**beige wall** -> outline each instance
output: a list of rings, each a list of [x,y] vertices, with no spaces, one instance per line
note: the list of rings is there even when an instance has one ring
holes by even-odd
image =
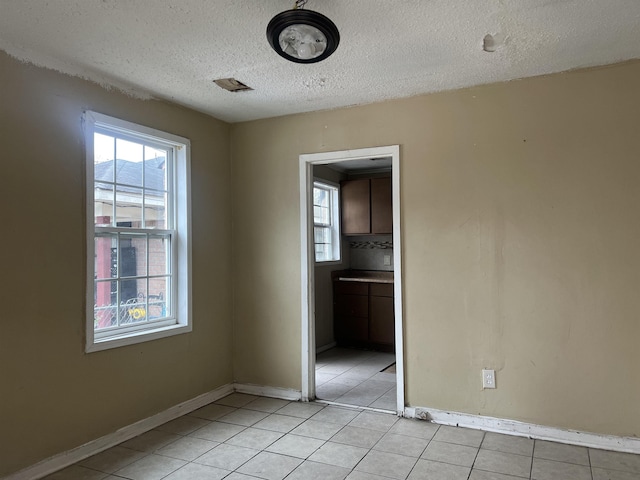
[[[232,381],[231,354],[230,233],[230,207],[229,126],[204,115],[156,101],[140,101],[90,83],[19,63],[0,52],[0,136],[3,154],[0,163],[0,217],[2,221],[0,343],[0,477],[52,455],[77,446]],[[193,263],[193,333],[91,354],[84,354],[85,245],[83,140],[80,119],[84,109],[90,109],[190,138],[192,147]]]
[[[344,109],[232,125],[234,228],[234,295],[235,313],[234,372],[237,381],[300,389],[300,268],[298,154],[400,144],[407,393],[408,404],[521,420],[534,423],[616,435],[640,435],[640,348],[640,294],[640,250],[636,244],[640,234],[640,151],[638,119],[640,108],[640,62]],[[481,368],[497,369],[497,390],[481,391]]]

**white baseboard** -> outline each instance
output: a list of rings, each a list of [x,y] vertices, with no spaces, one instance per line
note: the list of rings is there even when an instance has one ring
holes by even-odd
[[[623,437],[591,433],[533,424],[506,419],[446,411],[423,407],[405,407],[404,417],[426,420],[439,424],[457,426],[517,436],[522,436],[537,439],[601,449],[630,453],[640,454],[640,438],[634,437]]]
[[[302,397],[301,391],[297,390],[257,385],[249,384],[243,384],[235,383],[233,386],[236,392],[254,395],[263,396],[294,401],[299,401]]]
[[[157,427],[165,423],[211,403],[233,392],[233,385],[228,384],[206,393],[181,403],[157,414],[120,429],[83,445],[41,461],[27,468],[3,478],[3,480],[29,480],[38,479],[76,463]]]
[[[328,344],[316,348],[316,355],[328,350],[337,346],[337,341],[336,343],[335,341]]]

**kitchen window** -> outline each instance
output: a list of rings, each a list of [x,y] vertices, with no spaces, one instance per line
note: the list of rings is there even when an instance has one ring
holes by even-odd
[[[86,112],[84,118],[86,147],[87,197],[87,351],[103,350],[191,331],[190,302],[190,273],[189,148],[189,140],[167,133],[93,112]]]
[[[315,261],[319,263],[323,262],[340,261],[340,241],[339,218],[339,191],[337,186],[321,181],[315,181],[313,192],[314,230]]]

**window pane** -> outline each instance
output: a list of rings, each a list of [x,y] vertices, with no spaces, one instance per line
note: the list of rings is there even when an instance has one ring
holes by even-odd
[[[108,279],[117,277],[117,260],[116,253],[117,237],[114,235],[102,235],[95,238],[94,278],[98,280]],[[105,297],[100,297],[104,299]]]
[[[116,183],[134,186],[142,187],[143,163],[143,145],[117,138],[116,141]]]
[[[112,286],[117,282],[105,281],[97,281],[94,286],[94,326],[95,330],[99,330],[117,325],[117,295]]]
[[[111,221],[113,217],[113,203],[114,199],[113,194],[113,186],[110,184],[100,183],[96,183],[94,190],[94,218],[96,226],[111,226]]]
[[[121,270],[120,277],[141,277],[147,275],[147,235],[120,235],[120,248],[121,246],[120,258]]]
[[[159,191],[145,190],[145,228],[153,228],[166,229],[171,227],[168,224],[166,216],[167,212],[166,204],[167,202],[166,193]]]
[[[328,207],[329,203],[329,193],[327,190],[318,188],[314,188],[314,205],[320,205],[318,206]]]
[[[318,224],[328,225],[331,223],[330,214],[330,210],[327,208],[318,206],[314,206],[314,223],[320,223]]]
[[[319,244],[315,245],[315,259],[317,262],[330,260],[329,247],[329,245],[323,244]]]
[[[168,237],[160,236],[151,236],[149,239],[149,274],[150,276],[170,274],[170,266],[168,261],[170,248],[170,241]]]
[[[121,295],[119,314],[120,325],[138,323],[143,322],[147,320],[146,307],[146,278],[134,279],[121,280],[119,283]]]
[[[105,135],[98,133],[94,133],[94,176],[95,180],[114,182],[114,172],[113,165],[115,142],[114,137]]]
[[[168,302],[168,289],[169,281],[168,277],[151,277],[149,281],[148,310],[148,317],[150,320],[167,317],[171,315]]]
[[[122,187],[118,186],[116,193],[116,209],[115,216],[116,226],[127,227],[141,228],[142,224],[142,189],[127,187]]]
[[[167,189],[166,166],[166,162],[167,152],[162,150],[158,150],[147,147],[145,147],[145,157],[144,180],[145,187],[151,189],[164,191]]]
[[[319,244],[331,244],[331,230],[329,227],[325,227],[316,226],[314,229],[314,243]]]

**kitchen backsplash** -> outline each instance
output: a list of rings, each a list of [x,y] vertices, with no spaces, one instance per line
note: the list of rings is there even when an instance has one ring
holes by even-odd
[[[366,236],[353,236],[343,237],[343,241],[348,242],[349,247],[350,269],[367,270],[376,270],[393,271],[393,242],[392,235],[368,235]],[[384,264],[389,262],[389,266]]]

